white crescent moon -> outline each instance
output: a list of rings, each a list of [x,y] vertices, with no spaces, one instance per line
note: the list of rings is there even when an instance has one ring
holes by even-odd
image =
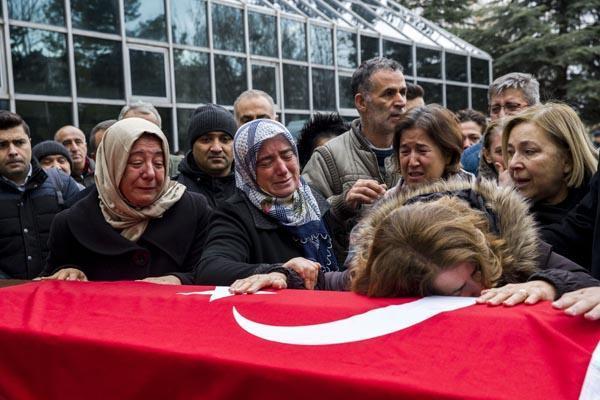
[[[240,314],[234,306],[233,314],[236,321],[244,330],[253,335],[266,340],[287,344],[304,345],[326,345],[346,343],[370,339],[392,333],[414,325],[443,312],[451,311],[470,306],[475,304],[475,297],[430,296],[408,303],[379,308],[344,319],[319,324],[302,326],[275,326],[263,324],[249,320]]]

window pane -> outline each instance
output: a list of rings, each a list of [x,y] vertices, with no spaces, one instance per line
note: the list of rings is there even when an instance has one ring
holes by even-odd
[[[176,93],[177,101],[189,103],[206,103],[211,102],[210,69],[208,53],[174,49],[174,63],[175,73]]]
[[[311,116],[307,114],[293,114],[285,113],[285,120],[286,126],[294,138],[297,139],[300,131],[306,122]]]
[[[333,56],[332,33],[332,29],[311,25],[310,33],[311,45],[311,57],[312,63],[328,65],[333,65]]]
[[[218,4],[212,4],[212,14],[213,44],[216,49],[243,52],[245,51],[244,38],[244,30],[243,11],[240,9]]]
[[[436,50],[427,49],[421,48],[417,48],[417,76],[424,77],[441,79],[441,52]]]
[[[15,91],[21,93],[56,95],[70,95],[70,86],[65,34],[36,29],[16,27],[11,27],[11,46]]]
[[[463,109],[469,108],[468,105],[468,87],[457,86],[453,85],[446,85],[446,107],[453,111],[457,111]]]
[[[89,134],[92,128],[97,124],[103,121],[111,119],[117,119],[122,106],[92,104],[78,104],[79,126],[89,139]]]
[[[304,23],[287,19],[281,17],[282,57],[284,58],[301,61],[306,61],[307,57],[306,46],[305,24]]]
[[[1,99],[0,100],[0,109],[3,110],[10,110],[10,104],[9,100]]]
[[[166,41],[166,28],[164,0],[124,0],[126,31],[127,36],[162,41]]]
[[[472,108],[483,113],[484,115],[488,115],[488,108],[487,89],[475,88],[471,88],[472,98]]]
[[[16,112],[26,121],[30,128],[31,134],[32,146],[44,140],[53,140],[55,132],[61,127],[68,124],[72,124],[71,103],[44,102],[24,101],[16,101]]]
[[[419,81],[418,83],[424,90],[424,100],[426,104],[435,103],[443,105],[442,89],[442,85],[440,84]]]
[[[190,148],[188,141],[189,141],[187,133],[189,121],[195,109],[189,109],[177,108],[177,118],[179,151],[187,152]],[[175,175],[175,171],[173,171],[173,175]]]
[[[220,55],[214,55],[216,90],[216,100],[218,104],[225,105],[232,105],[239,94],[247,89],[246,70],[246,62],[245,58]]]
[[[263,91],[269,94],[274,100],[277,104],[277,97],[276,86],[277,76],[275,67],[268,66],[262,65],[252,65],[252,85],[253,89],[258,89]]]
[[[446,79],[449,80],[464,82],[467,82],[467,57],[461,55],[450,53],[446,53]]]
[[[490,85],[489,78],[489,61],[475,58],[471,58],[471,81],[474,83]]]
[[[120,42],[79,36],[74,36],[74,51],[76,74],[77,89],[78,95],[82,97],[116,99],[124,99],[124,88],[122,62],[122,51]]]
[[[63,26],[65,25],[64,6],[64,0],[38,0],[34,1],[30,0],[8,0],[8,5],[9,17],[13,19],[46,24]]]
[[[158,112],[161,117],[161,129],[167,138],[168,140],[170,153],[172,154],[174,153],[173,132],[173,128],[172,121],[173,121],[171,108],[160,107],[156,107]],[[174,171],[171,171],[172,175]]]
[[[409,45],[393,42],[387,40],[383,40],[383,56],[394,60],[398,62],[402,65],[405,75],[412,75],[412,47]]]
[[[129,50],[131,72],[132,94],[142,96],[163,97],[167,97],[165,75],[164,53],[160,52],[137,50]]]
[[[340,108],[355,108],[354,102],[354,98],[352,94],[351,85],[351,77],[345,76],[339,76],[339,94]]]
[[[175,43],[191,45],[203,47],[208,47],[208,42],[207,13],[206,2],[202,0],[174,0],[170,2],[171,6],[172,36]]]
[[[119,33],[118,0],[71,0],[71,11],[73,28],[97,31],[109,33]]]
[[[251,54],[273,57],[277,57],[277,42],[276,17],[258,13],[250,12],[248,13],[249,35]]]
[[[336,31],[337,41],[337,58],[338,66],[343,67],[352,68],[356,68],[357,64],[357,35],[354,33],[341,30]]]
[[[317,110],[336,110],[335,97],[335,73],[333,70],[329,70],[313,68],[312,70],[313,92],[313,108]]]
[[[308,71],[307,67],[294,65],[284,64],[283,67],[283,73],[284,93],[285,107],[293,109],[309,109],[308,92]]]
[[[361,36],[361,63],[372,58],[379,56],[379,39],[374,37],[366,36]]]
[[[286,126],[288,130],[296,142],[297,142],[300,132],[310,117],[310,115],[304,114],[285,114],[286,118]]]

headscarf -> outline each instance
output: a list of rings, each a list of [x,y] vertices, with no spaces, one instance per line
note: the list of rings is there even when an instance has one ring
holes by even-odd
[[[293,137],[284,125],[276,121],[264,119],[259,119],[247,123],[240,127],[235,136],[234,141],[235,176],[237,188],[243,191],[253,205],[263,213],[274,219],[290,233],[297,244],[302,248],[305,258],[320,263],[323,272],[338,270],[337,262],[333,252],[331,238],[322,220],[318,204],[310,189],[301,176],[298,188],[289,199],[283,199],[272,196],[260,188],[256,180],[256,164],[257,156],[264,141],[282,135],[290,144],[298,162],[298,152]]]
[[[131,241],[137,241],[144,232],[151,218],[159,218],[182,197],[185,191],[185,186],[169,180],[169,151],[168,142],[162,131],[154,124],[142,118],[126,118],[115,123],[106,132],[98,148],[96,159],[95,181],[99,194],[100,207],[106,222],[116,229],[121,231],[121,235]],[[135,142],[145,133],[153,135],[161,141],[164,155],[165,176],[161,190],[156,200],[149,206],[138,208],[131,206],[120,191],[119,186],[128,162],[129,154]]]

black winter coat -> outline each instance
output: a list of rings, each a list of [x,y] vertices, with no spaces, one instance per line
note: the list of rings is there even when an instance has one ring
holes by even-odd
[[[194,192],[199,193],[205,196],[211,206],[215,208],[221,204],[236,192],[235,176],[232,167],[232,171],[228,176],[222,177],[213,177],[207,174],[198,168],[194,159],[191,150],[179,165],[178,169],[180,173],[176,178],[177,182],[185,185],[188,190]]]
[[[0,278],[25,279],[31,279],[37,277],[42,271],[48,252],[47,242],[51,224],[56,214],[66,208],[65,202],[79,192],[79,188],[74,180],[65,174],[55,169],[45,171],[32,159],[32,174],[23,191],[19,190],[15,184],[4,179],[0,179]]]
[[[193,268],[200,258],[204,245],[211,210],[203,196],[197,194],[186,192],[179,201],[163,214],[161,218],[151,220],[145,231],[136,243],[125,238],[106,222],[100,209],[97,190],[93,190],[88,196],[57,216],[52,226],[48,245],[50,251],[44,275],[50,275],[63,267],[72,267],[83,271],[90,281],[133,280],[165,275],[175,275],[185,284],[191,284]]]
[[[551,205],[540,203],[536,203],[531,206],[530,210],[538,224],[539,227],[544,227],[551,224],[560,223],[567,213],[577,205],[587,193],[589,190],[588,180],[578,188],[570,188],[567,197],[560,203],[555,205]]]
[[[600,279],[600,179],[599,172],[596,172],[590,183],[590,189],[586,196],[563,218],[561,223],[545,226],[541,231],[543,238],[552,245],[555,251],[575,261],[581,265],[589,269],[594,277]]]
[[[225,202],[212,216],[206,247],[195,273],[195,283],[207,285],[229,285],[238,279],[245,278],[256,273],[263,273],[280,268],[282,264],[293,258],[304,256],[302,249],[295,244],[289,232],[273,219],[263,213],[251,204],[244,192],[238,191]],[[317,200],[326,226],[329,232],[336,221],[328,211],[329,206],[326,200],[313,190],[313,194]]]

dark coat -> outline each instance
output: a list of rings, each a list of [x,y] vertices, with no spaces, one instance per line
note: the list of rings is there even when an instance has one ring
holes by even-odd
[[[95,161],[86,155],[86,163],[83,171],[81,175],[72,174],[72,176],[75,180],[86,188],[95,185],[94,172],[95,174]]]
[[[233,195],[236,191],[235,176],[232,168],[230,175],[223,177],[214,177],[207,174],[198,168],[192,154],[191,150],[179,165],[178,169],[180,173],[176,178],[176,181],[186,186],[189,191],[199,193],[205,196],[211,206],[215,208]]]
[[[590,182],[590,189],[586,196],[563,218],[561,223],[545,226],[541,231],[544,239],[553,246],[555,251],[573,260],[589,269],[594,277],[600,279],[600,184],[600,177],[597,171]]]
[[[210,285],[230,285],[236,280],[258,273],[273,271],[273,268],[280,268],[282,264],[293,258],[304,256],[301,248],[295,244],[289,232],[274,219],[266,215],[252,205],[245,194],[238,190],[234,195],[227,200],[212,216],[206,247],[195,273],[195,283]],[[313,190],[327,228],[331,233],[331,225],[336,223],[328,211],[328,202],[321,196]]]
[[[13,183],[4,179],[0,179],[0,277],[18,279],[31,279],[38,276],[42,270],[48,253],[47,242],[51,224],[56,214],[66,208],[65,202],[79,192],[79,188],[74,180],[65,174],[55,169],[45,171],[32,159],[32,175],[22,191]]]
[[[136,243],[125,238],[105,221],[99,205],[98,192],[95,190],[71,208],[59,214],[52,225],[48,246],[50,251],[44,275],[49,275],[64,267],[71,267],[79,269],[85,273],[89,280],[133,280],[165,275],[175,275],[185,284],[191,283],[193,268],[200,258],[204,245],[210,213],[210,208],[203,196],[188,192],[160,218],[151,220],[145,231]]]
[[[538,226],[542,227],[556,223],[560,223],[567,213],[579,203],[589,190],[588,179],[578,188],[570,188],[567,197],[563,201],[556,205],[552,205],[540,203],[536,203],[532,205],[530,210],[538,224]]]

